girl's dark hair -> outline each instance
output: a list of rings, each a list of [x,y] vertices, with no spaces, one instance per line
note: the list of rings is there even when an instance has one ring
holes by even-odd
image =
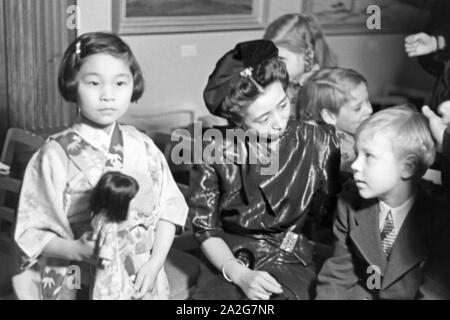
[[[242,120],[242,109],[249,106],[253,102],[263,93],[265,88],[271,84],[277,81],[281,82],[284,90],[288,87],[289,79],[285,64],[278,58],[271,58],[266,60],[265,60],[255,67],[251,76],[239,76],[231,84],[231,88],[230,92],[226,97],[221,107],[221,111],[219,115],[230,120],[235,123],[240,123]]]
[[[99,214],[100,212],[104,213],[109,220],[113,222],[121,222],[127,219],[128,212],[130,203],[137,193],[139,189],[139,185],[135,179],[119,172],[107,172],[101,177],[93,191],[93,192],[90,198],[90,209],[93,213],[93,215]]]
[[[118,36],[112,33],[96,32],[84,34],[80,36],[69,45],[65,52],[60,65],[58,73],[58,84],[59,90],[64,99],[69,102],[77,103],[77,91],[78,85],[76,77],[83,63],[84,59],[92,55],[101,53],[108,54],[124,61],[129,65],[133,78],[133,91],[131,101],[136,102],[142,96],[144,89],[144,82],[141,70],[136,59],[128,45]]]

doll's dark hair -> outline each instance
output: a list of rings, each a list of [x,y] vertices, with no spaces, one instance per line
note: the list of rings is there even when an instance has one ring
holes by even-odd
[[[230,92],[226,97],[221,106],[219,115],[228,119],[235,123],[240,123],[242,120],[242,109],[249,106],[253,102],[263,93],[266,87],[278,81],[282,84],[283,89],[286,90],[289,82],[289,77],[284,63],[277,56],[263,61],[254,68],[251,76],[241,76],[236,78],[231,84]]]
[[[136,102],[142,96],[144,89],[144,81],[141,69],[136,59],[129,46],[118,36],[112,33],[98,32],[93,32],[81,35],[69,45],[64,54],[58,72],[58,84],[59,90],[63,98],[67,101],[77,103],[77,87],[78,89],[77,75],[83,63],[84,59],[92,55],[102,53],[107,54],[124,61],[129,65],[131,73],[133,77],[133,91],[131,101]]]
[[[90,209],[93,215],[104,213],[111,222],[121,222],[127,219],[128,212],[130,203],[137,193],[139,189],[139,185],[135,179],[119,172],[107,172],[102,176],[93,190],[93,192],[90,198]]]

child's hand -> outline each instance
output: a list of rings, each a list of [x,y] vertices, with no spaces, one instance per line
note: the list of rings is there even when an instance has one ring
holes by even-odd
[[[422,112],[427,118],[429,122],[431,132],[436,142],[438,151],[441,151],[442,149],[443,138],[446,127],[446,126],[443,121],[443,119],[436,115],[428,106],[424,106],[423,108],[422,106]]]
[[[137,273],[134,283],[135,294],[132,298],[138,300],[143,298],[147,292],[151,291],[154,287],[156,278],[161,269],[162,266],[156,263],[151,259],[141,267]]]
[[[95,242],[89,240],[84,237],[79,238],[81,239],[76,240],[75,256],[75,260],[85,262],[87,262],[91,264],[96,265],[97,261],[95,253]]]
[[[303,73],[300,77],[298,81],[298,84],[301,86],[303,86],[310,77],[320,69],[320,67],[318,64],[314,64],[311,69],[310,71]]]
[[[442,103],[438,106],[438,112],[441,116],[442,121],[446,127],[447,126],[450,125],[450,100]]]
[[[425,33],[417,33],[409,36],[405,38],[405,50],[409,57],[412,57],[426,55],[431,53],[437,51],[437,45],[436,38],[429,35]]]
[[[0,162],[0,175],[9,175],[10,171],[10,167]]]

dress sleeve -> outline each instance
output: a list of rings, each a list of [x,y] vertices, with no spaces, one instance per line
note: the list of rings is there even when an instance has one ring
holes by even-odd
[[[27,166],[24,177],[21,191],[17,213],[16,226],[14,238],[18,246],[22,252],[23,263],[22,267],[25,268],[34,264],[44,248],[54,237],[59,237],[67,239],[73,239],[73,235],[67,218],[64,209],[64,193],[67,181],[67,157],[64,151],[56,141],[49,141],[37,152],[33,156]]]
[[[440,26],[434,33],[435,36],[440,36],[444,37],[445,41],[445,48],[439,52],[441,60],[444,61],[449,59],[450,57],[450,24]]]
[[[316,132],[314,142],[317,149],[317,163],[320,180],[319,188],[315,193],[312,206],[314,214],[318,215],[318,218],[321,218],[323,224],[331,227],[333,217],[333,213],[335,210],[337,195],[340,191],[340,152],[339,141],[332,127],[325,125],[322,125],[315,127]]]
[[[115,256],[119,253],[117,238],[118,240],[117,229],[116,224],[112,223],[105,223],[104,227],[100,231],[98,235],[98,258],[102,260],[114,261]]]
[[[156,162],[161,174],[161,186],[159,198],[160,210],[160,214],[159,218],[169,222],[180,228],[183,228],[187,217],[188,209],[186,201],[183,195],[179,189],[171,173],[170,169],[164,156],[152,141],[149,139],[149,152],[154,155],[156,155]]]
[[[221,218],[219,210],[219,206],[220,194],[217,174],[215,170],[211,165],[205,163],[193,165],[190,174],[189,196],[188,197],[190,212],[195,237],[200,243],[211,237],[223,237],[223,229],[221,223]]]

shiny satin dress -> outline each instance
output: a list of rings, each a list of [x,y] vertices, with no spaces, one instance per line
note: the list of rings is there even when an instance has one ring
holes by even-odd
[[[191,168],[189,204],[194,234],[200,243],[212,237],[218,237],[224,239],[236,257],[243,261],[251,269],[268,271],[283,287],[283,294],[272,298],[285,299],[309,299],[314,281],[316,277],[311,245],[302,232],[308,218],[323,218],[332,213],[339,184],[339,142],[330,126],[311,124],[290,120],[286,129],[279,140],[278,169],[274,174],[262,174],[262,164],[249,164],[250,155],[255,149],[245,141],[237,142],[230,148],[230,141],[223,142],[222,156],[230,160],[238,149],[247,155],[247,161],[238,162],[210,163],[206,161]],[[241,299],[246,297],[238,287],[226,281],[218,271],[214,274],[200,277],[198,288],[193,299]],[[205,148],[217,143],[217,140],[206,142]]]

